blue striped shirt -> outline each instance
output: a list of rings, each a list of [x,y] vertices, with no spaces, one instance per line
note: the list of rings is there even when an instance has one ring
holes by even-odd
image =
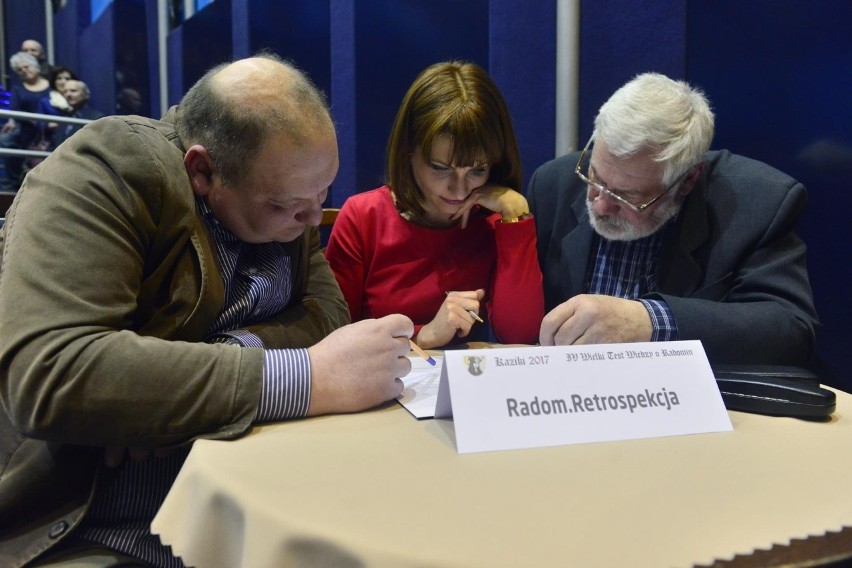
[[[96,496],[88,514],[72,537],[101,544],[160,567],[179,568],[184,565],[149,529],[150,524],[166,496],[189,452],[189,447],[180,449],[165,457],[136,461],[125,459],[118,468],[105,471],[101,485],[106,490]],[[264,348],[259,337],[241,328],[267,319],[285,308],[291,297],[293,284],[291,259],[278,243],[248,244],[240,241],[217,221],[205,200],[197,198],[197,206],[216,247],[216,257],[221,270],[225,288],[225,305],[209,330],[209,343],[235,342],[246,348]],[[303,417],[307,413],[311,391],[309,358],[306,349],[266,349],[264,353],[263,383],[256,423]]]
[[[600,294],[629,299],[636,299],[644,305],[650,315],[653,328],[651,341],[669,341],[676,340],[678,336],[677,324],[667,303],[663,300],[645,299],[641,297],[657,290],[656,273],[658,256],[669,225],[646,237],[630,241],[615,241],[606,239],[595,234],[592,249],[595,260],[589,264],[589,273],[587,277],[586,292],[593,294]]]

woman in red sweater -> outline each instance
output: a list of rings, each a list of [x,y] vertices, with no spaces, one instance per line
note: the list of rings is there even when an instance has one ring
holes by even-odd
[[[353,321],[401,312],[415,323],[415,340],[422,348],[440,348],[462,338],[517,343],[536,343],[543,314],[542,278],[536,255],[536,232],[526,199],[518,190],[522,183],[519,152],[506,104],[496,85],[483,69],[473,63],[452,61],[431,65],[417,77],[405,96],[396,117],[387,148],[386,186],[350,197],[343,206],[330,235],[326,255],[348,303]]]

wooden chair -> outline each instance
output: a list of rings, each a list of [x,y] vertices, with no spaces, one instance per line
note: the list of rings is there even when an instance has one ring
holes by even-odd
[[[322,220],[320,226],[322,228],[331,228],[336,220],[339,214],[340,210],[339,208],[324,208],[323,213]]]
[[[329,239],[332,227],[340,211],[340,208],[323,208],[323,214],[319,229],[320,229],[320,233],[321,245],[323,249],[326,247]]]

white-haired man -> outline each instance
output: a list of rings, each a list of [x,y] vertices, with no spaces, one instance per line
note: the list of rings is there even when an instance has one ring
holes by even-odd
[[[69,114],[70,117],[93,120],[103,117],[103,113],[89,105],[89,100],[91,96],[91,91],[85,82],[71,79],[66,81],[63,87],[62,94],[70,106],[71,110]],[[61,143],[83,127],[83,124],[62,124],[58,127],[54,137],[54,148]]]
[[[686,83],[653,73],[641,74],[616,91],[598,112],[592,137],[582,152],[569,154],[542,165],[531,178],[528,199],[537,223],[539,256],[544,278],[546,314],[540,330],[541,345],[701,339],[711,363],[746,363],[807,365],[813,356],[817,321],[805,263],[805,246],[794,230],[807,199],[805,187],[792,178],[766,164],[724,151],[710,151],[715,119],[704,94]]]

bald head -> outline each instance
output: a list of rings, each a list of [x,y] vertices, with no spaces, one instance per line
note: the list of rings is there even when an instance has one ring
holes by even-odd
[[[292,142],[300,144],[317,136],[326,136],[333,132],[333,126],[324,97],[302,72],[276,58],[264,57],[253,57],[234,62],[219,69],[211,78],[211,90],[227,105],[257,114],[263,120],[290,137]]]
[[[279,99],[282,92],[286,91],[289,86],[300,79],[301,75],[292,68],[275,59],[260,57],[251,57],[222,66],[211,76],[215,88],[219,90],[225,98],[241,103],[265,104],[269,101]]]
[[[23,41],[21,46],[20,51],[31,54],[40,62],[45,60],[45,55],[44,50],[42,44],[35,40],[29,39]]]
[[[262,146],[271,138],[283,137],[300,148],[319,140],[335,139],[334,126],[324,96],[303,72],[273,55],[262,55],[215,67],[203,76],[185,95],[179,106],[177,129],[185,147],[199,143],[209,151],[225,181],[233,181],[245,175]]]

